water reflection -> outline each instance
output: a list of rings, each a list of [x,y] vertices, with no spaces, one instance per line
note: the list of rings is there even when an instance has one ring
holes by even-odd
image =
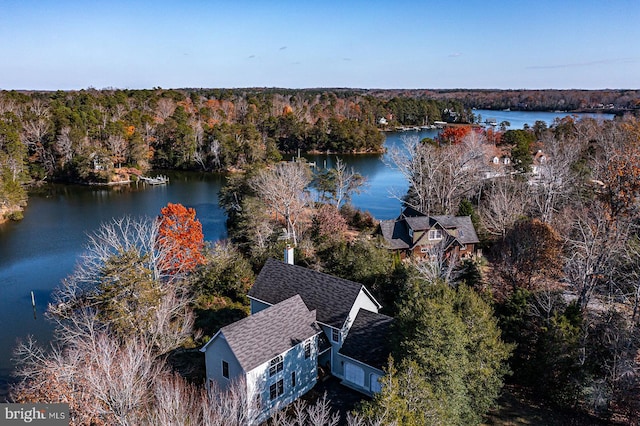
[[[197,218],[202,222],[205,239],[211,241],[226,238],[225,214],[218,206],[217,197],[223,180],[223,176],[198,173],[175,173],[170,175],[171,183],[166,186],[143,186],[95,187],[53,184],[45,186],[30,196],[29,203],[21,222],[8,222],[0,226],[0,378],[9,376],[11,352],[16,343],[16,336],[23,338],[30,334],[45,343],[51,338],[52,326],[43,317],[51,293],[64,277],[70,274],[87,241],[87,234],[97,229],[100,224],[125,215],[155,217],[168,202],[179,203],[196,208]],[[38,316],[33,320],[30,291],[34,291]]]

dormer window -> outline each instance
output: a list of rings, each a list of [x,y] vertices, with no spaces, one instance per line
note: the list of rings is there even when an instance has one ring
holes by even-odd
[[[340,331],[336,329],[332,329],[332,341],[337,343],[338,342],[340,341]]]
[[[413,238],[414,232],[412,228],[411,229],[410,227],[408,232],[410,237]]]
[[[428,231],[428,239],[431,240],[441,240],[443,237],[442,230],[440,229],[433,229]]]

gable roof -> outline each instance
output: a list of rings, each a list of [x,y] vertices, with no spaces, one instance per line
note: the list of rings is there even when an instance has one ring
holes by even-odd
[[[395,249],[409,249],[412,245],[412,241],[408,234],[404,220],[382,220],[379,225],[381,232],[385,241],[387,244],[388,248]]]
[[[298,294],[307,306],[316,310],[317,321],[335,328],[341,329],[348,317],[349,313],[361,290],[380,308],[380,305],[362,284],[315,271],[296,265],[292,265],[269,258],[260,272],[253,286],[248,293],[249,297],[269,304],[274,304]]]
[[[456,229],[458,234],[454,237],[462,244],[480,243],[472,222],[470,216],[462,216],[442,215],[440,216],[432,216],[432,218],[444,228],[447,229]]]
[[[316,311],[309,311],[299,294],[295,295],[262,311],[221,328],[217,335],[212,338],[201,350],[205,351],[209,343],[215,339],[221,337],[225,339],[245,372],[249,371],[283,353],[300,343],[322,331],[316,324]]]
[[[388,357],[391,351],[390,338],[393,322],[393,318],[382,314],[371,312],[365,309],[360,309],[352,325],[344,343],[339,352],[339,353],[366,364],[381,370],[387,365]]]
[[[409,249],[417,245],[421,245],[421,241],[426,238],[426,232],[415,244],[409,234],[409,227],[415,231],[425,231],[431,229],[437,225],[441,227],[455,240],[462,244],[474,244],[479,242],[479,240],[470,216],[457,216],[449,215],[427,216],[408,206],[397,219],[393,220],[380,221],[380,229],[388,248],[395,249]],[[447,247],[454,241],[446,243]]]

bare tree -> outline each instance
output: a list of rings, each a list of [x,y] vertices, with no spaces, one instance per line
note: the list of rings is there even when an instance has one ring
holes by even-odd
[[[215,140],[212,140],[209,146],[209,153],[212,158],[212,162],[215,168],[220,168],[221,164],[221,157],[220,159],[221,151],[221,145],[219,140],[217,139],[213,139]]]
[[[86,377],[94,396],[101,404],[103,413],[113,415],[117,422],[122,425],[136,425],[141,423],[148,400],[148,393],[152,386],[154,380],[162,371],[164,365],[154,362],[155,358],[151,349],[142,340],[134,339],[128,340],[122,348],[115,339],[103,335],[97,342],[96,350],[89,353],[92,358],[85,371]]]
[[[334,184],[334,200],[336,208],[340,209],[341,204],[348,201],[352,195],[360,193],[361,187],[365,184],[366,180],[363,176],[355,172],[353,168],[347,169],[345,162],[344,164],[340,158],[338,158],[334,169],[332,169],[332,177]]]
[[[581,151],[581,146],[578,140],[552,139],[548,133],[543,143],[545,156],[545,162],[541,165],[539,176],[532,188],[534,195],[533,199],[540,219],[545,222],[551,222],[561,205],[569,200],[571,194],[575,187],[576,180],[571,166],[577,161]]]
[[[479,212],[483,225],[488,232],[494,235],[504,238],[507,230],[520,218],[527,212],[529,186],[525,183],[518,181],[514,181],[509,178],[510,177],[491,179],[488,189],[484,191],[484,198],[480,204]]]
[[[460,199],[478,187],[481,181],[486,155],[486,146],[483,139],[474,134],[458,145],[451,145],[440,147],[418,141],[417,137],[404,138],[403,146],[392,148],[389,153],[390,162],[408,181],[410,189],[406,196],[396,196],[407,204],[426,214],[452,214],[457,209]]]
[[[623,290],[625,297],[632,304],[632,321],[635,322],[640,314],[640,239],[636,234],[625,242],[625,246],[618,260],[616,268],[616,273],[614,280],[619,282]]]
[[[309,197],[306,189],[311,180],[308,167],[300,163],[278,163],[273,168],[260,171],[250,182],[251,187],[265,204],[283,216],[286,224],[287,236],[291,238],[294,245],[297,245],[297,238],[296,225],[300,216],[309,203]]]
[[[56,149],[60,157],[60,161],[62,168],[71,161],[73,157],[73,148],[72,141],[70,137],[70,127],[63,127],[60,132],[56,139]]]
[[[430,183],[433,178],[440,164],[436,155],[435,148],[420,143],[417,137],[403,137],[403,145],[399,147],[394,147],[389,150],[389,157],[391,165],[397,169],[407,181],[409,185],[411,198],[408,200],[404,200],[405,194],[393,195],[397,198],[404,201],[409,205],[424,213],[429,214],[436,209],[431,206],[434,204],[435,192],[433,187]]]
[[[54,158],[51,152],[48,151],[45,145],[45,138],[51,130],[50,116],[48,107],[41,100],[34,100],[25,116],[23,123],[23,129],[22,140],[29,150],[37,156],[48,173],[52,173],[55,169]]]
[[[90,236],[87,248],[75,270],[53,294],[54,302],[49,305],[48,314],[57,322],[65,340],[69,340],[68,334],[91,333],[98,323],[114,332],[118,330],[125,333],[143,333],[147,343],[161,354],[178,346],[191,335],[193,316],[190,306],[192,298],[187,289],[181,285],[180,274],[166,274],[161,267],[165,258],[170,252],[170,247],[158,244],[158,221],[151,219],[140,219],[122,218],[101,226],[97,232]],[[86,311],[99,312],[98,319]],[[108,311],[115,315],[105,315]]]
[[[415,266],[419,274],[428,282],[436,282],[440,280],[451,286],[456,285],[457,275],[457,271],[459,264],[459,259],[455,251],[448,255],[444,243],[435,244],[428,248],[425,259],[416,261]]]
[[[118,340],[104,333],[97,333],[94,340],[73,339],[62,347],[55,347],[49,352],[45,352],[29,341],[19,346],[15,352],[18,362],[17,376],[22,380],[14,387],[12,394],[20,401],[27,400],[42,402],[57,401],[70,403],[72,424],[114,424],[129,425],[145,423],[144,415],[149,403],[149,391],[152,387],[153,382],[165,369],[163,362],[157,362],[152,349],[141,340],[133,339],[122,345]]]
[[[203,424],[217,426],[243,426],[256,424],[258,418],[261,412],[258,405],[258,401],[255,393],[248,393],[247,384],[243,379],[239,378],[232,381],[226,389],[222,390],[217,387],[213,381],[209,383],[206,399],[203,402]]]
[[[157,104],[156,112],[159,118],[163,121],[170,117],[174,112],[176,108],[175,102],[170,99],[166,98],[161,98]]]
[[[604,203],[595,200],[589,207],[582,207],[576,211],[571,230],[566,242],[566,276],[577,295],[580,308],[585,310],[595,292],[611,297],[616,289],[610,286],[616,282],[611,278],[616,274],[616,260],[621,254],[630,232],[630,223],[618,218],[612,218],[610,208]]]
[[[126,158],[127,154],[128,146],[127,142],[123,136],[119,135],[109,135],[107,141],[107,146],[110,152],[113,157],[114,163],[122,163]]]
[[[167,374],[156,380],[153,389],[153,393],[154,403],[147,414],[148,424],[163,426],[183,425],[188,426],[197,426],[205,424],[203,420],[203,414],[204,410],[209,410],[208,406],[209,402],[201,387],[187,383],[182,377],[176,374]]]
[[[311,426],[335,426],[339,423],[340,418],[338,413],[331,413],[330,405],[326,393],[323,396],[322,400],[317,400],[315,404],[309,407],[308,412],[309,422],[307,423]]]

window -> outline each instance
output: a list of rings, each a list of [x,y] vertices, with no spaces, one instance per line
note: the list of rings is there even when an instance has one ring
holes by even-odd
[[[377,393],[381,392],[382,388],[381,381],[380,383],[381,376],[373,372],[370,376],[370,388],[372,392]]]
[[[409,228],[409,232],[408,232],[410,237],[413,238],[414,234],[414,233],[413,229]]]
[[[429,240],[440,240],[443,238],[442,234],[442,230],[438,229],[431,229],[433,230],[429,230],[428,237]]]
[[[311,341],[307,341],[304,345],[304,353],[305,359],[307,359],[311,357]]]
[[[278,356],[276,357],[270,361],[269,374],[270,377],[283,370],[283,360],[282,356]]]
[[[270,400],[273,400],[280,396],[284,393],[284,386],[283,381],[281,378],[280,380],[270,386]]]
[[[229,363],[223,360],[222,363],[222,375],[223,377],[228,379],[229,377]]]
[[[332,338],[333,342],[339,342],[340,340],[340,331],[336,329],[332,329]]]
[[[292,388],[295,388],[296,384],[296,373],[295,371],[291,373],[291,384]]]

